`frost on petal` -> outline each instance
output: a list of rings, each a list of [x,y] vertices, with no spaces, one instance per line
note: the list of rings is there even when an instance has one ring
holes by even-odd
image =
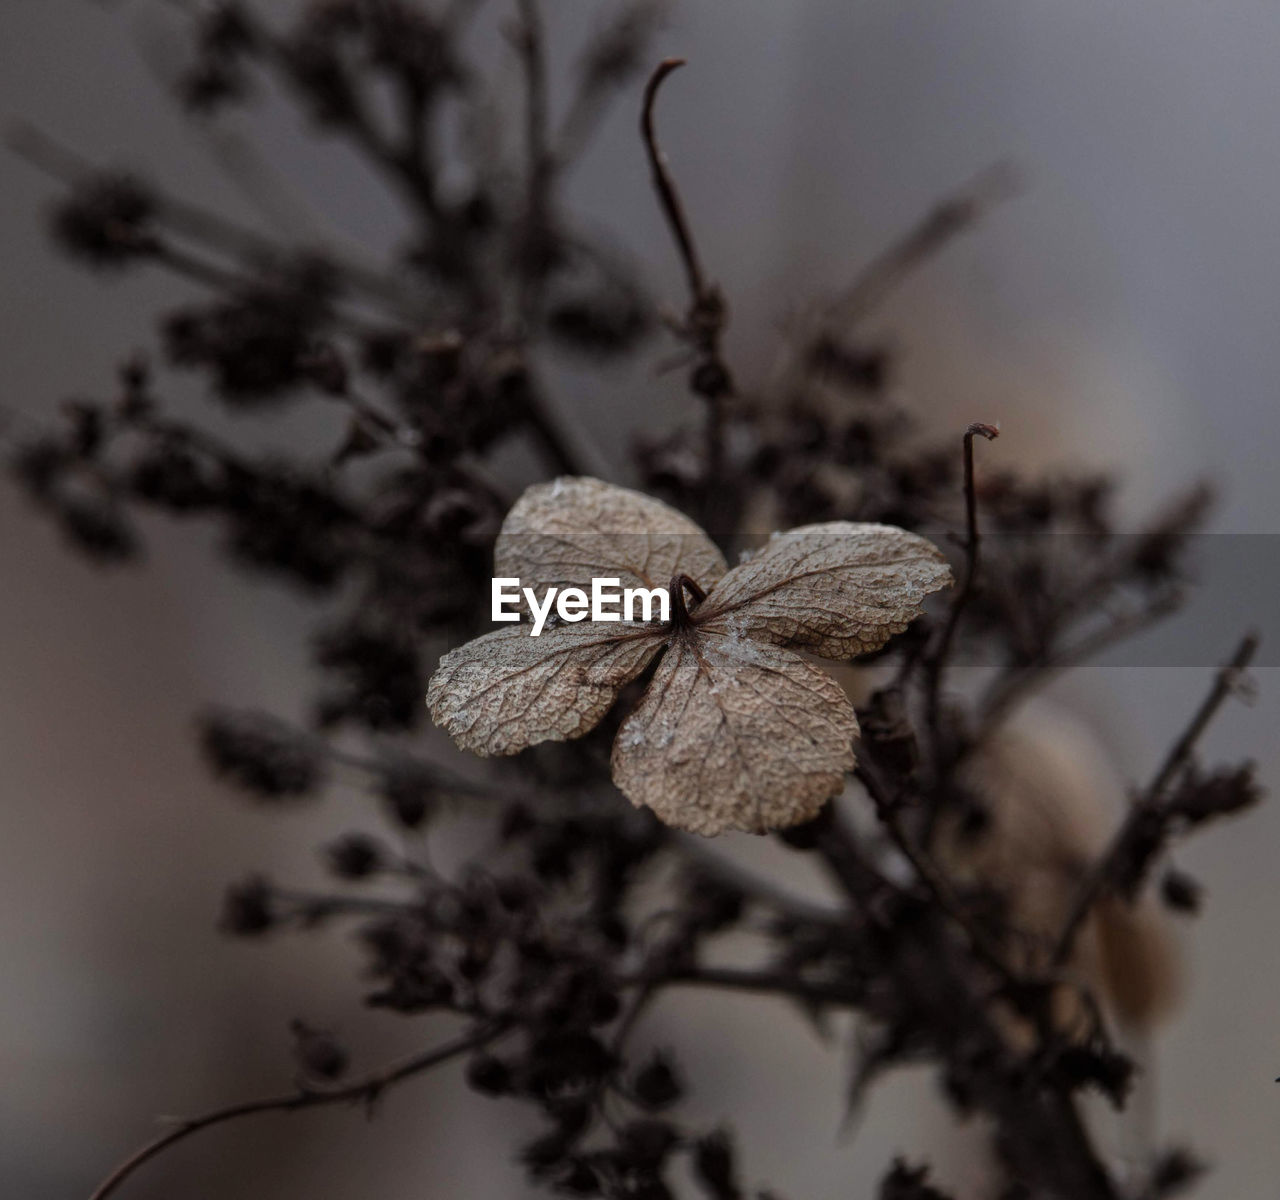
[[[752,559],[728,572],[693,616],[701,631],[759,639],[803,649],[826,658],[843,659],[877,650],[921,613],[925,596],[952,583],[951,571],[941,550],[919,535],[888,525],[833,522],[802,527],[775,536]]]
[[[858,731],[852,706],[837,683],[819,669],[780,647],[697,632],[676,635],[641,702],[622,724],[611,755],[614,782],[633,803],[650,807],[667,824],[708,836],[731,830],[758,832],[790,826],[812,818],[843,786],[844,774],[855,764],[851,743]]]
[[[728,569],[722,554],[695,522],[657,499],[589,477],[564,477],[527,489],[506,516],[495,549],[495,576],[519,578],[523,586],[533,587],[540,596],[547,587],[578,587],[590,593],[592,577],[619,577],[622,587],[665,588],[677,573],[687,574],[707,589]]]
[[[527,624],[512,625],[476,639],[443,656],[429,684],[427,702],[434,722],[443,727],[460,747],[484,756],[513,754],[542,741],[572,739],[590,731],[612,706],[621,688],[640,673],[663,644],[663,635],[651,628],[623,623],[603,626],[585,623],[554,626],[535,638]]]

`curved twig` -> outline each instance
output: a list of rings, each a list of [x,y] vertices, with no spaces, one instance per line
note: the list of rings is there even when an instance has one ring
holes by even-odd
[[[703,523],[713,535],[720,531],[712,527],[724,520],[732,503],[727,498],[724,476],[725,400],[736,392],[732,374],[722,354],[721,341],[729,312],[719,288],[707,280],[680,196],[656,136],[654,109],[657,93],[664,80],[686,62],[681,58],[663,59],[649,78],[644,94],[640,125],[656,191],[667,222],[675,239],[687,278],[691,301],[682,322],[674,326],[673,332],[691,348],[694,360],[690,378],[690,389],[707,402]]]
[[[682,58],[667,58],[661,62],[651,75],[645,87],[641,119],[641,131],[651,167],[653,181],[666,219],[676,240],[688,279],[690,293],[696,305],[706,294],[707,288],[700,259],[678,191],[667,165],[666,157],[658,143],[653,114],[658,89],[668,76],[687,62]]]
[[[104,1200],[115,1193],[136,1170],[171,1146],[205,1129],[243,1117],[268,1112],[287,1112],[346,1102],[373,1103],[386,1088],[469,1051],[486,1045],[508,1030],[508,1023],[487,1025],[466,1035],[352,1083],[332,1090],[318,1091],[300,1090],[294,1093],[238,1103],[183,1121],[124,1160],[92,1193],[89,1200]]]
[[[966,511],[965,559],[961,579],[948,610],[945,622],[925,658],[927,722],[935,743],[938,742],[940,698],[942,675],[951,644],[962,614],[971,597],[979,565],[980,535],[977,519],[977,507],[974,468],[973,440],[976,435],[992,441],[1000,434],[998,428],[992,424],[974,423],[969,425],[963,437],[964,475],[963,485]]]

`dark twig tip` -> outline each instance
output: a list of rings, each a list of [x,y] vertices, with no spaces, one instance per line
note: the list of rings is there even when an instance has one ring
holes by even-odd
[[[647,89],[647,95],[651,98],[664,79],[672,72],[687,64],[687,59],[680,57],[669,57],[662,60],[655,69],[650,78]]]
[[[669,592],[671,604],[672,626],[677,629],[687,628],[690,622],[690,615],[685,599],[686,590],[693,597],[695,604],[699,604],[706,599],[706,592],[696,581],[686,574],[678,573],[670,581]]]
[[[1256,630],[1249,630],[1243,637],[1234,657],[1231,666],[1242,669],[1249,665],[1260,647],[1261,641],[1261,633]]]
[[[706,289],[701,265],[684,210],[673,180],[667,168],[665,156],[658,142],[654,121],[654,107],[658,90],[665,78],[687,61],[682,58],[668,58],[661,61],[651,74],[644,91],[641,119],[641,131],[662,209],[677,243],[687,274],[694,306],[705,296]]]

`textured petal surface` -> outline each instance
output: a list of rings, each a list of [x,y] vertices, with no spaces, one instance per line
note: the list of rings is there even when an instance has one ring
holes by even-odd
[[[614,782],[633,803],[650,807],[667,824],[707,836],[733,829],[758,833],[811,819],[828,799],[839,792],[854,759],[851,743],[858,731],[854,711],[840,687],[824,672],[784,649],[766,644],[692,632],[677,635],[657,669],[646,695],[620,728],[611,757]]]
[[[653,627],[618,623],[599,625],[587,622],[554,626],[532,638],[529,624],[513,625],[473,640],[444,656],[430,681],[427,701],[433,720],[444,728],[459,746],[483,756],[512,754],[543,741],[572,739],[592,730],[613,704],[621,688],[640,673],[664,643],[664,634]]]
[[[923,537],[892,526],[843,522],[804,526],[776,536],[750,560],[728,572],[693,616],[701,630],[789,645],[828,658],[843,659],[877,650],[921,613],[925,596],[952,583],[951,571],[940,550]]]
[[[589,477],[564,477],[528,488],[507,515],[495,546],[495,576],[519,578],[523,586],[533,587],[540,597],[547,587],[577,587],[590,592],[592,577],[618,577],[622,587],[666,587],[677,572],[687,574],[708,590],[728,569],[722,554],[695,522],[662,502],[632,490],[617,487]]]

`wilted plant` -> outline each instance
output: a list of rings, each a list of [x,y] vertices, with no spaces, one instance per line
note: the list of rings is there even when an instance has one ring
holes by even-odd
[[[323,0],[283,30],[234,0],[192,11],[193,55],[178,92],[197,120],[273,87],[294,98],[319,132],[352,143],[404,204],[415,231],[394,261],[376,268],[322,247],[281,245],[123,174],[91,169],[28,129],[17,146],[70,185],[52,224],[62,246],[96,268],[155,266],[188,277],[208,295],[160,319],[162,368],[203,377],[211,400],[244,417],[272,405],[342,404],[350,420],[328,458],[259,456],[165,411],[162,370],[129,360],[109,401],[67,405],[61,425],[21,439],[10,456],[16,478],[76,546],[104,565],[137,555],[136,508],[216,524],[234,561],[304,588],[321,613],[313,648],[322,681],[309,730],[260,714],[209,714],[202,744],[216,772],[266,803],[319,794],[335,761],[363,772],[387,822],[424,840],[459,807],[490,814],[494,835],[484,856],[442,877],[363,830],[324,849],[341,891],[305,894],[253,876],[228,892],[222,926],[246,937],[355,921],[372,983],[366,1003],[402,1014],[454,1013],[459,1036],[387,1068],[348,1079],[348,1051],[302,1019],[293,1027],[303,1083],[178,1124],[117,1168],[94,1194],[103,1200],[162,1149],[209,1126],[261,1112],[375,1100],[401,1080],[458,1057],[472,1089],[534,1106],[546,1132],[520,1152],[531,1177],[564,1194],[659,1198],[674,1195],[678,1159],[689,1189],[722,1200],[748,1194],[730,1132],[687,1129],[676,1113],[686,1082],[674,1059],[635,1049],[636,1019],[668,987],[696,985],[789,997],[809,1017],[852,1010],[864,1029],[849,1103],[890,1067],[929,1062],[957,1113],[984,1115],[993,1131],[993,1195],[1103,1200],[1174,1195],[1199,1169],[1186,1150],[1160,1151],[1125,1181],[1095,1144],[1078,1104],[1090,1088],[1123,1107],[1133,1066],[1111,1039],[1121,1006],[1075,963],[1101,908],[1135,904],[1174,838],[1258,800],[1251,767],[1201,765],[1197,738],[1248,667],[1256,644],[1247,638],[1099,854],[1064,854],[1053,867],[1071,895],[1052,927],[1027,922],[1018,878],[975,869],[1003,827],[996,810],[1014,774],[993,774],[1010,712],[1055,673],[1170,612],[1180,596],[1182,544],[1207,504],[1196,489],[1136,537],[1113,531],[1109,480],[1090,474],[1036,481],[1004,465],[976,475],[973,442],[995,428],[923,432],[894,397],[891,355],[865,334],[862,319],[898,280],[981,216],[1006,179],[990,174],[937,209],[848,289],[791,329],[779,375],[740,385],[721,346],[729,308],[708,275],[654,129],[653,106],[670,60],[636,93],[656,13],[647,3],[619,6],[586,48],[561,122],[549,111],[543,27],[535,0],[519,0],[509,33],[526,82],[522,160],[508,164],[481,138],[445,150],[440,128],[488,112],[484,80],[465,53],[466,0],[431,11],[396,0]],[[643,494],[596,480],[544,394],[542,355],[641,356],[657,314],[633,268],[582,233],[560,204],[558,179],[586,142],[602,103],[617,92],[640,102],[642,142],[690,287],[684,316],[668,328],[685,345],[696,420],[676,431],[641,430],[634,460]],[[626,627],[556,624],[535,640],[520,623],[481,638],[494,572],[556,587],[601,574],[672,587],[671,620]],[[839,902],[819,908],[736,865],[730,849],[676,831],[772,830],[828,873]],[[495,450],[523,438],[551,479],[523,494],[490,469]],[[923,1166],[895,1162],[883,1178],[884,1200],[944,1197]],[[470,753],[427,758],[417,732],[431,710],[464,749],[513,757],[480,768]],[[793,651],[839,660],[866,655],[857,712],[834,678]],[[757,944],[756,966],[712,966],[711,947],[731,931]],[[985,690],[961,694],[948,672],[962,658],[992,665]],[[1168,871],[1162,895],[1178,911],[1196,906],[1195,881]],[[938,548],[958,529],[957,587],[922,609],[952,573]],[[731,570],[727,558],[773,528],[792,529]]]
[[[530,489],[514,507],[497,539],[494,570],[499,576],[537,580],[537,589],[575,587],[586,594],[597,577],[653,589],[656,580],[670,579],[670,619],[622,624],[561,624],[541,638],[525,624],[490,634],[444,656],[430,684],[427,705],[460,746],[484,754],[512,754],[547,740],[582,736],[612,708],[621,690],[661,655],[649,687],[620,728],[612,753],[613,782],[637,805],[646,805],[669,825],[710,836],[732,829],[761,833],[810,820],[843,786],[858,729],[852,705],[837,683],[784,646],[839,660],[874,651],[919,615],[924,596],[951,581],[943,554],[920,536],[884,525],[831,522],[777,535],[751,559],[730,571],[716,546],[686,517],[649,497],[591,479],[562,479]]]

